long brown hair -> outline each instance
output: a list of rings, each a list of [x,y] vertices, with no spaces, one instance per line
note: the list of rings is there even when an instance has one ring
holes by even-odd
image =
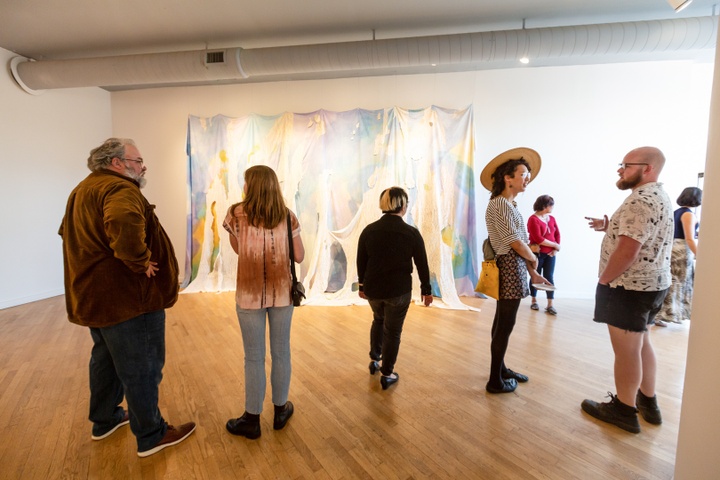
[[[276,173],[269,167],[262,165],[257,165],[249,168],[244,172],[244,177],[247,188],[245,198],[241,203],[246,214],[250,225],[272,229],[285,220],[288,213],[282,194],[279,182]]]

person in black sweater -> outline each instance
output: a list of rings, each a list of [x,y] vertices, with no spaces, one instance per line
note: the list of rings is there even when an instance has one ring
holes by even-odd
[[[397,382],[399,377],[394,368],[398,353],[403,324],[412,298],[412,262],[416,266],[421,284],[422,302],[428,307],[433,301],[431,290],[428,264],[424,242],[420,233],[416,228],[405,223],[403,217],[408,209],[408,194],[401,187],[391,187],[381,193],[379,205],[383,215],[379,220],[368,225],[360,235],[357,254],[357,266],[360,297],[368,300],[373,313],[373,321],[370,334],[370,373],[374,374],[379,370],[382,375],[380,380],[383,390]]]

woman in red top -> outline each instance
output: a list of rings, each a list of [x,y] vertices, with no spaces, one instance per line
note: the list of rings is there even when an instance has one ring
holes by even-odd
[[[539,245],[538,259],[537,272],[554,285],[555,254],[560,250],[561,236],[555,218],[550,214],[554,207],[554,199],[548,195],[540,195],[533,205],[534,214],[529,217],[527,226],[530,244]],[[557,315],[557,310],[553,307],[554,291],[547,291],[547,306],[545,310],[548,314]],[[537,289],[533,287],[531,282],[530,289],[532,300],[531,309],[539,310],[537,299]]]

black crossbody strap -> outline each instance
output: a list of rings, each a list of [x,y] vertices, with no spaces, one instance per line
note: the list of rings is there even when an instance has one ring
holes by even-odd
[[[289,252],[293,285],[297,282],[295,266],[294,255],[293,243],[291,223],[291,219],[289,210],[288,209],[287,222],[288,234],[289,248]]]

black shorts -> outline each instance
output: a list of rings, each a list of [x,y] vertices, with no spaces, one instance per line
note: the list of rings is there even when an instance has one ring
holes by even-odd
[[[621,286],[614,288],[604,285],[598,284],[596,290],[594,317],[595,322],[608,324],[624,330],[635,332],[643,332],[647,330],[647,325],[654,324],[655,317],[662,307],[667,290],[657,291],[639,291],[627,290]]]

